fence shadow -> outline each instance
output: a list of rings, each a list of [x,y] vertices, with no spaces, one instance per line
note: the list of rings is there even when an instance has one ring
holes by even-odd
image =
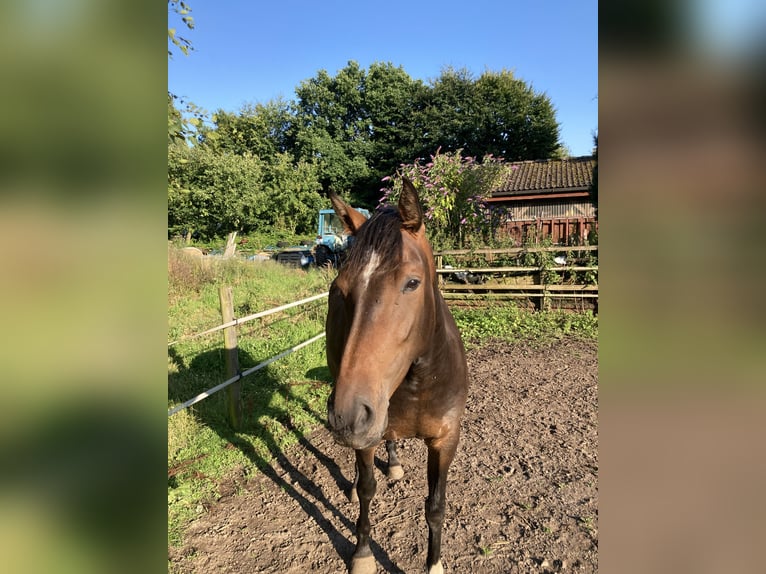
[[[291,497],[300,507],[324,532],[337,553],[345,560],[349,561],[356,544],[335,527],[330,517],[355,533],[355,523],[324,495],[322,488],[292,463],[288,452],[284,452],[279,445],[276,434],[260,422],[266,418],[279,422],[280,432],[287,432],[308,453],[326,468],[340,491],[347,492],[353,483],[345,477],[339,465],[307,437],[294,425],[288,408],[274,405],[296,405],[316,419],[318,425],[325,421],[325,413],[319,413],[302,398],[296,396],[272,374],[269,366],[242,380],[243,415],[241,429],[234,431],[227,418],[226,391],[221,391],[194,406],[194,416],[234,447],[240,450],[257,469]],[[199,387],[199,373],[221,373],[215,380],[224,381],[224,357],[221,348],[200,353],[187,366],[171,347],[168,354],[178,370],[168,376],[168,395],[170,399],[181,402],[205,390]],[[401,572],[381,547],[373,542],[372,549],[379,565],[389,572]],[[326,366],[306,371],[306,379],[309,383],[326,384],[331,378]],[[240,348],[239,360],[243,370],[259,362]],[[257,436],[266,448],[267,454],[258,451],[243,435]],[[278,393],[285,401],[272,401]],[[202,377],[210,387],[211,376]]]

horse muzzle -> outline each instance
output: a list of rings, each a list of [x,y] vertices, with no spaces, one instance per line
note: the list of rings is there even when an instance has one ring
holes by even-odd
[[[382,408],[383,416],[379,416],[382,410],[376,409],[361,397],[355,397],[351,404],[346,409],[336,409],[335,392],[333,391],[328,400],[328,425],[336,442],[340,445],[358,450],[373,447],[381,442],[386,428],[388,419],[387,408]]]

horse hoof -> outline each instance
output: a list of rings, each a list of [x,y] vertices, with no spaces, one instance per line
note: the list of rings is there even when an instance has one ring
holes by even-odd
[[[375,561],[373,555],[357,558],[352,558],[350,572],[350,574],[376,574],[377,570]]]
[[[444,570],[441,561],[440,561],[428,568],[428,574],[443,574]]]
[[[393,481],[397,481],[401,479],[404,475],[403,469],[401,465],[388,466],[387,475],[389,479]]]
[[[348,495],[348,500],[353,503],[357,503],[359,501],[356,487],[352,487],[349,491],[347,497]]]

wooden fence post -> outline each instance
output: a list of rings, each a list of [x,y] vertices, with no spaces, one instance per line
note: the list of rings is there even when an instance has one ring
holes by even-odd
[[[539,284],[542,285],[541,295],[539,299],[539,310],[542,311],[549,310],[550,302],[548,295],[549,291],[548,290],[547,263],[545,259],[545,254],[542,250],[537,253],[539,260]]]
[[[238,357],[238,348],[236,326],[230,326],[223,330],[224,338],[226,373],[227,379],[235,376],[240,373]],[[241,380],[233,383],[227,387],[228,411],[231,426],[236,430],[240,428],[242,419]],[[219,293],[223,323],[227,323],[234,320],[234,314],[232,290],[231,286],[220,286]]]

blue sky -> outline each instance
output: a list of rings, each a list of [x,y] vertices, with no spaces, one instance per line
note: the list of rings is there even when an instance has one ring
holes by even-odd
[[[300,1],[188,0],[196,28],[190,31],[172,17],[169,25],[191,41],[194,49],[187,57],[177,51],[168,63],[168,90],[211,112],[220,109],[237,112],[245,103],[264,103],[275,98],[294,99],[296,86],[322,69],[333,75],[353,59],[365,68],[375,61],[391,62],[402,67],[411,77],[427,81],[438,77],[443,67],[468,68],[476,77],[486,70],[509,70],[540,92],[547,93],[556,109],[562,141],[574,156],[590,154],[598,124],[597,0],[488,0],[425,2],[393,0],[382,2],[325,0],[321,2]]]

